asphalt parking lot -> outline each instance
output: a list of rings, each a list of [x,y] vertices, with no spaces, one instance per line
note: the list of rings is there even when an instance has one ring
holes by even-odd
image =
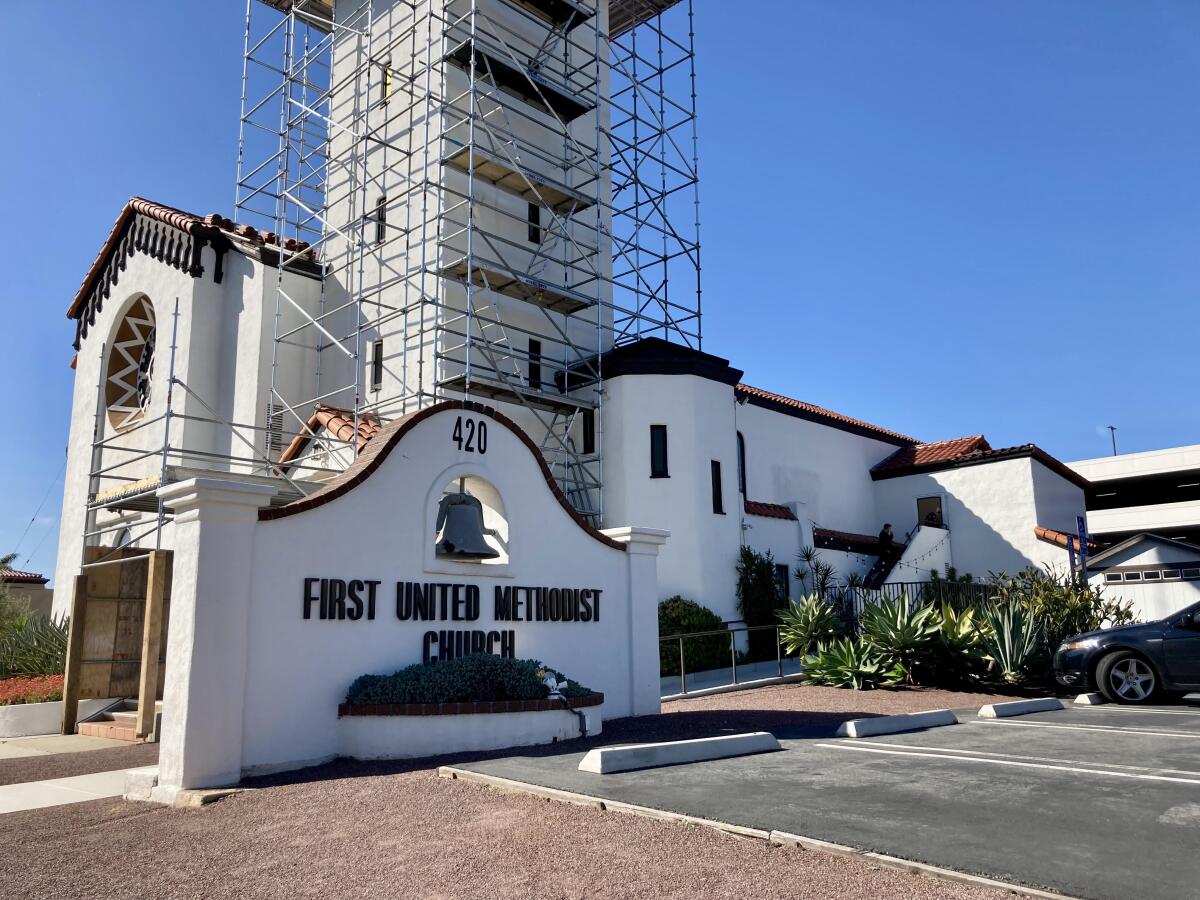
[[[462,768],[524,782],[760,829],[777,830],[1077,896],[1171,898],[1196,895],[1200,874],[1200,702],[1147,708],[1070,706],[1064,710],[996,720],[978,718],[974,709],[958,710],[960,724],[917,732],[854,740],[836,738],[832,726],[810,726],[779,734],[783,752],[619,774],[595,775],[577,771],[582,754],[505,758],[466,764]]]

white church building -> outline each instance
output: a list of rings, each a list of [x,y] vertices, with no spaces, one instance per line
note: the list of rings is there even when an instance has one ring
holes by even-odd
[[[189,479],[218,477],[264,488],[263,503],[279,509],[301,502],[349,467],[389,425],[446,400],[469,400],[492,407],[523,428],[580,524],[595,530],[637,524],[671,532],[658,557],[658,597],[683,594],[736,621],[734,564],[742,544],[772,553],[777,565],[791,568],[801,547],[816,546],[844,579],[856,574],[876,583],[926,581],[933,569],[985,574],[1066,562],[1066,538],[1084,512],[1086,480],[1032,444],[996,450],[980,435],[930,443],[743,382],[737,364],[702,350],[691,5],[665,0],[430,0],[413,4],[356,0],[268,0],[250,9],[236,207],[232,215],[198,215],[138,197],[124,205],[66,313],[74,326],[75,380],[54,609],[69,612],[80,568],[174,547],[176,522],[163,494]],[[890,522],[898,551],[880,565],[879,529]],[[381,495],[370,532],[403,513]],[[557,535],[547,531],[544,552],[553,556]],[[459,452],[480,436],[461,434]],[[790,593],[802,588],[780,570]]]

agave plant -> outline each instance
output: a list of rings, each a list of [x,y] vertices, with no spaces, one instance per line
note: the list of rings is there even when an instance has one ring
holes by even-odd
[[[889,669],[901,674],[905,681],[912,682],[914,670],[932,653],[939,630],[939,621],[933,605],[912,606],[905,594],[895,598],[882,600],[866,605],[861,616],[862,641],[886,662]]]
[[[818,645],[818,651],[806,657],[803,672],[804,680],[813,684],[864,690],[897,683],[899,678],[871,648],[859,642],[844,638],[825,645]]]
[[[20,626],[12,629],[0,639],[0,678],[16,675],[54,675],[64,673],[68,627],[67,617],[53,618],[39,616],[26,619]]]
[[[835,637],[840,627],[840,620],[831,605],[817,594],[812,594],[797,601],[792,601],[787,608],[777,613],[781,623],[780,638],[786,652],[807,654],[815,645]]]
[[[1041,628],[1037,619],[1027,608],[1015,603],[1000,603],[984,608],[981,632],[981,645],[995,673],[1007,684],[1016,684],[1023,680],[1028,665],[1037,649],[1041,639]]]

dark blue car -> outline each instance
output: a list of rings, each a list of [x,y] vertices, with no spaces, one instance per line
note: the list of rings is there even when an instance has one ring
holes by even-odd
[[[1147,623],[1115,627],[1074,636],[1063,642],[1054,658],[1055,676],[1060,684],[1085,691],[1096,688],[1108,701],[1127,704],[1150,703],[1166,694],[1181,694],[1200,690],[1200,602],[1164,619]]]

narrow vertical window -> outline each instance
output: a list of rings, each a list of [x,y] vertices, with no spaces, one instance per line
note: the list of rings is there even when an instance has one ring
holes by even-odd
[[[739,431],[736,436],[737,446],[737,467],[738,489],[743,498],[747,495],[746,482],[746,466],[745,443],[742,433]]]
[[[387,199],[386,195],[381,195],[377,202],[375,210],[375,240],[376,244],[382,244],[386,239],[386,209]]]
[[[651,455],[651,478],[664,478],[669,477],[668,462],[667,428],[664,424],[650,425]]]
[[[540,244],[542,239],[541,220],[541,208],[536,204],[529,202],[527,212],[527,221],[528,225],[527,238],[530,243]]]
[[[716,514],[724,515],[722,488],[721,465],[719,460],[711,460],[711,467],[712,499],[713,513]]]
[[[781,600],[787,600],[790,595],[790,573],[789,566],[785,564],[775,564],[774,569],[776,586]]]
[[[528,339],[528,383],[530,388],[540,390],[542,383],[542,345],[540,340]]]
[[[585,409],[582,415],[582,428],[583,454],[594,454],[596,450],[595,413],[593,409]]]
[[[393,72],[390,63],[386,63],[381,68],[381,99],[385,104],[391,96],[393,84]]]
[[[372,346],[371,373],[371,390],[376,391],[380,390],[382,385],[384,366],[383,340],[375,340]]]

